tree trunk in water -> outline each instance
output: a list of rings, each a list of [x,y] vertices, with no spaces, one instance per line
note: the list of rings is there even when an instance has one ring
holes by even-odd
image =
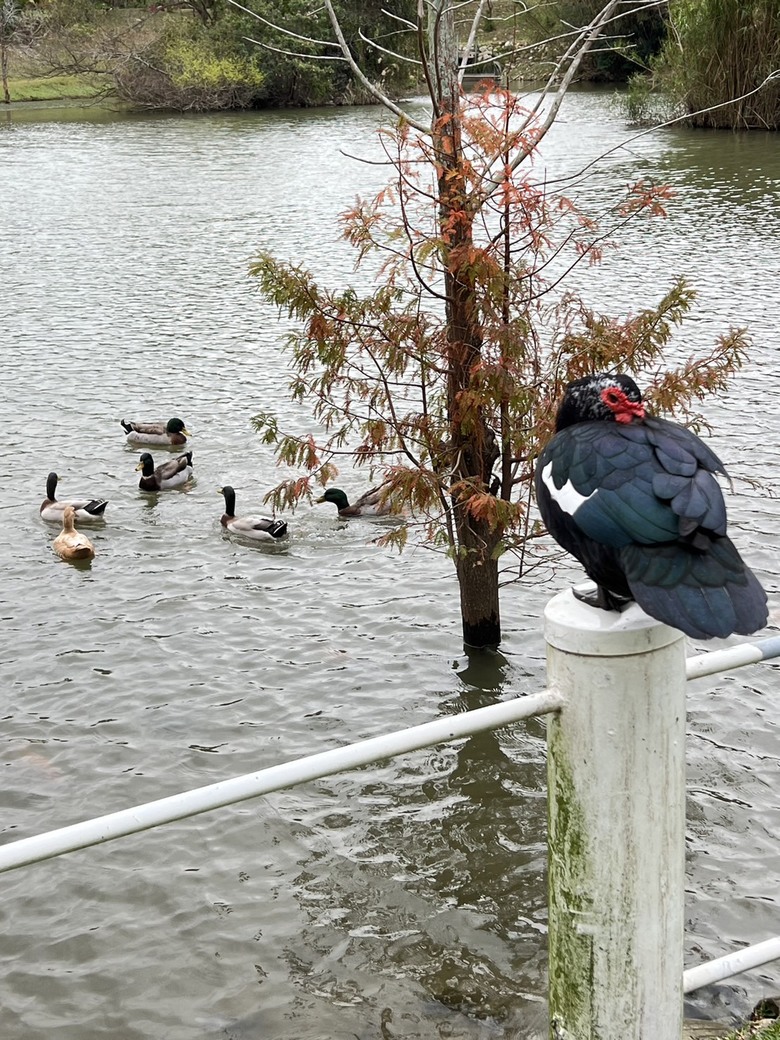
[[[478,648],[497,647],[501,640],[499,601],[498,562],[491,550],[498,542],[495,531],[491,531],[484,523],[476,522],[472,519],[470,523],[472,540],[479,543],[458,558],[456,567],[459,585],[464,644]]]
[[[0,77],[2,81],[3,97],[4,104],[10,104],[10,95],[8,85],[8,59],[4,26],[0,30]]]
[[[489,490],[493,465],[499,454],[494,435],[485,422],[481,409],[469,396],[475,369],[481,359],[482,333],[473,271],[474,253],[473,229],[474,215],[469,193],[461,136],[460,89],[457,78],[458,52],[452,0],[438,0],[429,14],[431,29],[430,51],[435,57],[434,79],[437,89],[432,135],[437,158],[437,173],[446,301],[446,328],[448,375],[448,403],[453,489],[452,499],[457,539],[456,571],[459,584],[464,643],[474,647],[496,647],[501,641],[498,583],[498,563],[494,553],[502,533],[469,512],[468,499]]]

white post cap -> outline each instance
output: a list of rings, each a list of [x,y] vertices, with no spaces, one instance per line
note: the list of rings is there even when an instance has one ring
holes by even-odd
[[[548,644],[562,651],[587,656],[624,656],[644,653],[659,649],[683,638],[683,633],[650,617],[634,602],[621,611],[605,610],[590,606],[575,597],[572,590],[568,589],[549,600],[545,609],[545,637]],[[586,592],[596,588],[590,582],[576,587]]]

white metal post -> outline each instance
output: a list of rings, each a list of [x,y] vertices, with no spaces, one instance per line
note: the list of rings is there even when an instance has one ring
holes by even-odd
[[[685,832],[685,646],[683,634],[651,619],[634,604],[620,614],[583,605],[568,591],[553,598],[545,612],[549,685],[564,694],[565,708],[548,720],[550,1036],[556,1040],[672,1040],[681,1036],[683,1021],[684,838]]]

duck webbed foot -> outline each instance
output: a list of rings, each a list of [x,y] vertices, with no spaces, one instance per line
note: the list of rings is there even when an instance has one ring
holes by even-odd
[[[612,592],[599,584],[594,587],[582,588],[574,587],[572,591],[575,598],[588,605],[600,609],[622,612],[633,601],[631,597],[623,596]]]

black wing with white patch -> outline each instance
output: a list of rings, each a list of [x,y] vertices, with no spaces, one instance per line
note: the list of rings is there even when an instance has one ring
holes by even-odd
[[[714,474],[725,470],[716,455],[692,432],[664,420],[650,418],[641,423],[623,425],[596,421],[580,423],[558,432],[541,455],[537,469],[537,486],[544,484],[539,499],[544,516],[545,492],[584,536],[616,550],[630,544],[651,545],[694,539],[700,530],[717,535],[726,534],[726,514],[723,496]]]

